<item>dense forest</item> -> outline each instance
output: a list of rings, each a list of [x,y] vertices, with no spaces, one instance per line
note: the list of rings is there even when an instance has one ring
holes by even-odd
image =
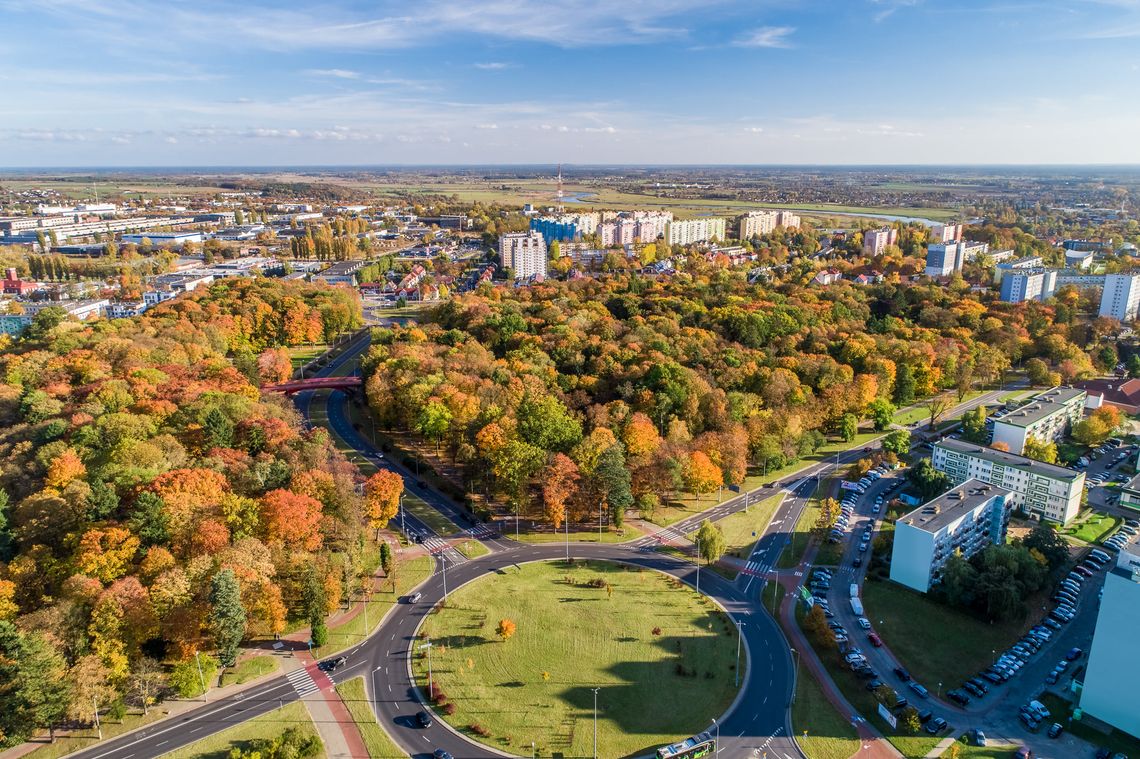
[[[412,432],[439,446],[461,466],[467,490],[535,519],[559,525],[567,513],[572,520],[607,518],[617,525],[632,505],[647,513],[682,490],[700,495],[743,480],[748,467],[775,469],[815,451],[830,434],[850,439],[859,421],[872,418],[884,429],[894,409],[950,390],[960,394],[998,383],[1012,366],[1027,369],[1036,385],[1067,382],[1094,372],[1091,349],[1098,362],[1116,360],[1097,345],[1107,332],[1081,316],[1088,306],[1075,291],[1062,291],[1055,304],[982,302],[964,286],[914,285],[897,281],[866,287],[843,282],[823,289],[792,278],[774,285],[749,284],[742,272],[700,267],[673,277],[655,279],[632,274],[515,289],[481,289],[438,306],[427,322],[410,328],[378,329],[364,367],[368,400],[382,427]]]
[[[34,730],[70,718],[89,722],[95,705],[144,704],[167,686],[185,692],[199,687],[194,654],[211,650],[223,664],[231,663],[242,639],[279,634],[290,620],[321,622],[359,582],[365,533],[353,466],[345,461],[322,430],[304,433],[289,401],[259,394],[258,383],[288,377],[291,363],[281,346],[320,340],[359,325],[360,309],[352,291],[269,280],[234,279],[218,283],[150,310],[144,317],[84,324],[62,320],[49,309],[0,358],[0,683],[0,745],[17,742]]]

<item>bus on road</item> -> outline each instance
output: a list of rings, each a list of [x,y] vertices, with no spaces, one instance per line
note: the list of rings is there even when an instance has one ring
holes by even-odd
[[[680,742],[659,748],[656,753],[656,759],[694,759],[712,755],[716,749],[716,742],[711,733],[706,731]]]

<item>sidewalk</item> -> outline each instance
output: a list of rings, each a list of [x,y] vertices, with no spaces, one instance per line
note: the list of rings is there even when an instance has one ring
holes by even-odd
[[[317,667],[317,663],[308,651],[298,651],[296,657],[312,679],[317,689],[303,696],[302,700],[324,745],[326,756],[330,759],[368,759],[369,754],[356,724],[329,677]]]
[[[903,755],[864,719],[840,692],[797,623],[795,619],[795,606],[800,578],[790,573],[779,573],[778,580],[785,590],[781,603],[777,620],[796,651],[800,652],[799,661],[817,682],[827,699],[841,715],[848,717],[853,723],[862,746],[854,755],[863,759],[897,759]],[[816,552],[814,545],[808,551],[798,568],[806,576]]]

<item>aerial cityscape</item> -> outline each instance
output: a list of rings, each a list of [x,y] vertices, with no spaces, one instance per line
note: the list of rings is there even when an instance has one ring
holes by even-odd
[[[242,3],[3,2],[5,111],[0,134],[0,759],[493,759],[497,757],[709,759],[1125,759],[1140,756],[1140,657],[1131,649],[1140,614],[1140,102],[1135,99],[1140,6],[1127,0],[1008,4],[906,0],[531,2]]]

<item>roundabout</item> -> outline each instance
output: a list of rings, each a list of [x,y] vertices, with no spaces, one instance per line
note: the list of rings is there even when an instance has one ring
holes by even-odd
[[[559,560],[527,563],[490,573],[450,592],[446,603],[426,616],[420,628],[411,663],[422,694],[432,693],[436,715],[470,738],[500,750],[525,753],[534,741],[535,755],[592,756],[594,688],[598,698],[598,755],[603,756],[638,756],[705,730],[730,707],[738,691],[737,656],[743,670],[748,654],[738,644],[737,627],[715,602],[669,575],[627,563]],[[428,651],[420,646],[431,640],[430,691]]]

